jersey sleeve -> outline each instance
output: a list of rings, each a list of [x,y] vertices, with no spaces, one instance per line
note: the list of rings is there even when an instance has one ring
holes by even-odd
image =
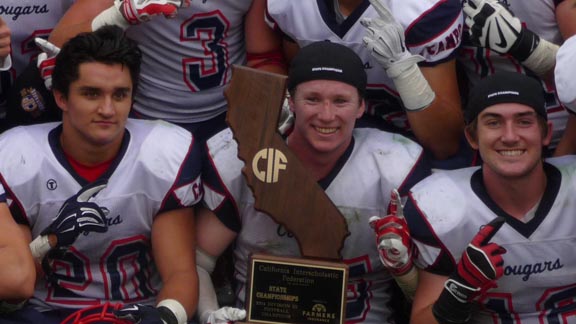
[[[232,231],[239,232],[241,227],[239,209],[236,202],[235,197],[244,183],[241,170],[244,165],[242,161],[237,158],[237,147],[235,142],[232,137],[230,129],[226,129],[209,139],[206,143],[206,147],[203,154],[203,181],[204,195],[203,202],[206,207],[213,211],[220,221]]]
[[[200,202],[202,198],[201,164],[202,162],[201,151],[199,146],[196,141],[192,141],[182,164],[179,169],[173,186],[163,205],[162,211],[184,207],[190,207]]]
[[[456,263],[450,253],[445,247],[434,230],[433,226],[429,223],[423,211],[419,208],[418,203],[410,193],[408,199],[404,207],[404,213],[409,229],[411,237],[417,248],[416,261],[416,265],[420,268],[432,273],[444,276],[447,276],[454,271]]]
[[[0,183],[0,203],[2,202],[6,203],[7,202],[6,195],[4,188],[2,183]]]
[[[455,58],[456,54],[456,50],[460,45],[462,36],[463,20],[462,6],[459,0],[449,0],[445,1],[438,1],[430,8],[418,16],[409,24],[405,31],[406,41],[407,46],[413,54],[422,55],[426,59],[419,65],[426,66],[433,66],[438,64]]]

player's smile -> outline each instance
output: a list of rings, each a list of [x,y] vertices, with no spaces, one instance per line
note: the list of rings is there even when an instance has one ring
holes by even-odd
[[[513,150],[501,150],[497,151],[502,155],[504,156],[513,157],[518,156],[523,154],[526,153],[526,150],[515,149]]]
[[[319,133],[324,134],[332,134],[338,131],[339,128],[333,127],[320,127],[316,126],[315,128]]]

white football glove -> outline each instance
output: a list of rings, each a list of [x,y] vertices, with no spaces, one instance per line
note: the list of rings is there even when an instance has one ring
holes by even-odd
[[[501,54],[505,54],[509,52],[520,36],[522,32],[522,22],[510,12],[500,3],[496,0],[468,0],[464,2],[463,10],[466,15],[465,22],[469,29],[470,38],[473,45],[481,47],[485,47]]]
[[[497,0],[465,0],[463,10],[466,15],[465,22],[469,29],[469,34],[472,44],[476,46],[488,48],[498,53],[511,55],[540,76],[544,75],[554,67],[555,63],[555,58],[558,46],[543,39],[528,29],[523,27],[521,21],[516,17],[501,3]]]
[[[394,82],[406,109],[413,111],[421,110],[427,107],[431,104],[435,97],[434,93],[418,68],[417,63],[425,59],[419,55],[412,55],[407,49],[405,43],[404,29],[395,19],[391,13],[380,0],[370,0],[370,2],[378,13],[380,18],[363,18],[360,23],[366,28],[366,32],[363,38],[363,42],[373,57],[385,70],[387,74]]]
[[[215,311],[211,312],[207,319],[206,324],[223,324],[230,323],[242,320],[246,317],[246,310],[230,307],[223,307]]]
[[[45,86],[48,90],[52,90],[52,75],[55,65],[56,61],[56,57],[60,50],[61,49],[48,41],[44,39],[36,37],[34,40],[36,45],[43,51],[39,54],[37,58],[37,66],[40,72],[41,76],[44,81]]]
[[[115,0],[113,6],[99,14],[92,22],[92,30],[95,30],[105,25],[115,25],[125,29],[131,25],[136,25],[150,20],[151,16],[162,15],[168,18],[172,18],[176,16],[179,8],[184,8],[190,6],[190,0]]]

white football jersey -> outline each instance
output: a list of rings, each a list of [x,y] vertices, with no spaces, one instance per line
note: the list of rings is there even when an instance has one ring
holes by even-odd
[[[194,143],[190,133],[179,127],[166,122],[129,120],[121,149],[111,166],[99,179],[108,179],[107,187],[98,193],[91,201],[109,210],[107,217],[108,232],[81,234],[65,253],[50,253],[53,263],[50,275],[38,279],[34,296],[29,301],[40,310],[55,308],[81,308],[99,304],[103,301],[155,304],[155,298],[161,287],[161,281],[151,254],[151,231],[154,218],[159,213],[184,206],[191,206],[201,200],[200,162],[199,149]],[[50,224],[64,202],[77,193],[88,183],[70,167],[59,144],[60,127],[56,122],[26,127],[18,127],[4,133],[0,138],[0,173],[7,195],[0,196],[9,204],[12,214],[18,223],[29,225],[34,239]]]
[[[409,127],[399,95],[393,83],[381,66],[371,55],[362,42],[366,29],[359,23],[362,18],[377,18],[378,14],[367,0],[363,1],[356,10],[341,23],[336,22],[332,0],[299,1],[267,0],[267,19],[272,28],[279,29],[301,47],[313,42],[327,40],[345,45],[356,52],[364,63],[368,78],[367,93],[367,113],[384,118],[397,127],[407,130]],[[383,0],[385,4],[405,30],[406,44],[410,52],[424,57],[423,66],[431,66],[455,58],[455,50],[460,44],[463,24],[460,0]]]
[[[350,268],[347,296],[346,323],[362,322],[371,323],[389,323],[392,311],[387,305],[390,301],[390,290],[391,277],[380,262],[375,242],[375,235],[368,222],[369,217],[375,215],[386,216],[392,188],[398,188],[404,195],[411,185],[428,174],[429,170],[422,163],[422,147],[402,136],[371,129],[355,129],[354,142],[338,163],[334,171],[319,183],[346,219],[351,234],[346,238],[342,252],[343,260]],[[240,301],[244,302],[248,260],[250,253],[261,253],[288,256],[300,256],[299,245],[293,235],[267,215],[254,209],[254,198],[241,172],[244,163],[237,156],[237,146],[230,130],[226,129],[207,141],[208,161],[203,164],[211,169],[205,173],[204,200],[207,206],[215,212],[223,223],[238,234],[235,244],[235,276],[239,290],[237,294]],[[282,199],[278,196],[278,203],[282,205]],[[306,215],[293,215],[298,218]]]
[[[34,37],[41,37],[47,39],[53,28],[75,0],[4,0],[0,2],[0,16],[11,30],[11,48],[12,68],[6,72],[0,72],[0,107],[6,104],[4,97],[8,90],[11,86],[13,81],[36,56],[41,52],[34,43]]]
[[[525,67],[510,55],[502,55],[484,48],[472,47],[468,38],[468,32],[466,28],[463,38],[462,46],[458,54],[458,60],[462,65],[470,82],[470,86],[474,86],[479,80],[500,71],[509,71],[527,74],[539,79],[534,73]],[[508,5],[513,14],[520,19],[525,26],[543,39],[558,45],[562,44],[563,40],[558,27],[555,11],[558,4],[564,0],[501,0],[503,4]],[[547,80],[540,79],[543,88],[546,94],[546,107],[549,119],[553,124],[553,135],[550,147],[555,148],[565,130],[568,113],[561,104],[557,96],[553,76]]]
[[[134,109],[141,114],[178,123],[190,123],[204,121],[222,113],[228,108],[223,92],[231,77],[231,69],[234,64],[245,64],[246,58],[245,52],[243,19],[251,4],[251,0],[233,0],[211,1],[192,1],[190,7],[179,9],[177,17],[170,19],[155,17],[149,22],[129,27],[126,34],[138,42],[143,52],[143,59],[138,92],[135,98]]]
[[[409,200],[404,211],[411,233],[420,253],[417,264],[430,272],[445,276],[453,272],[465,248],[482,226],[499,216],[505,218],[506,222],[495,234],[490,241],[500,245],[508,251],[503,255],[504,275],[496,282],[498,286],[489,290],[479,302],[471,323],[515,323],[530,324],[553,323],[576,323],[576,258],[573,253],[576,242],[576,220],[573,216],[576,209],[576,203],[573,197],[576,189],[576,156],[551,159],[545,165],[548,182],[546,190],[532,219],[525,223],[507,214],[490,198],[483,186],[481,168],[473,168],[439,172],[424,180],[412,188]]]

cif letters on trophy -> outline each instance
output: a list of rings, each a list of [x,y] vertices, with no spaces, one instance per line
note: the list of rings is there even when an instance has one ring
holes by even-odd
[[[227,121],[238,144],[238,155],[245,165],[242,172],[254,196],[256,209],[267,214],[293,234],[299,244],[302,257],[296,258],[265,255],[255,255],[251,256],[246,300],[247,322],[260,323],[317,323],[340,324],[344,322],[345,313],[346,282],[348,274],[348,267],[340,261],[340,253],[348,232],[347,224],[341,213],[288,147],[277,130],[277,126],[286,86],[286,76],[234,65],[231,83],[225,92],[228,103]]]

